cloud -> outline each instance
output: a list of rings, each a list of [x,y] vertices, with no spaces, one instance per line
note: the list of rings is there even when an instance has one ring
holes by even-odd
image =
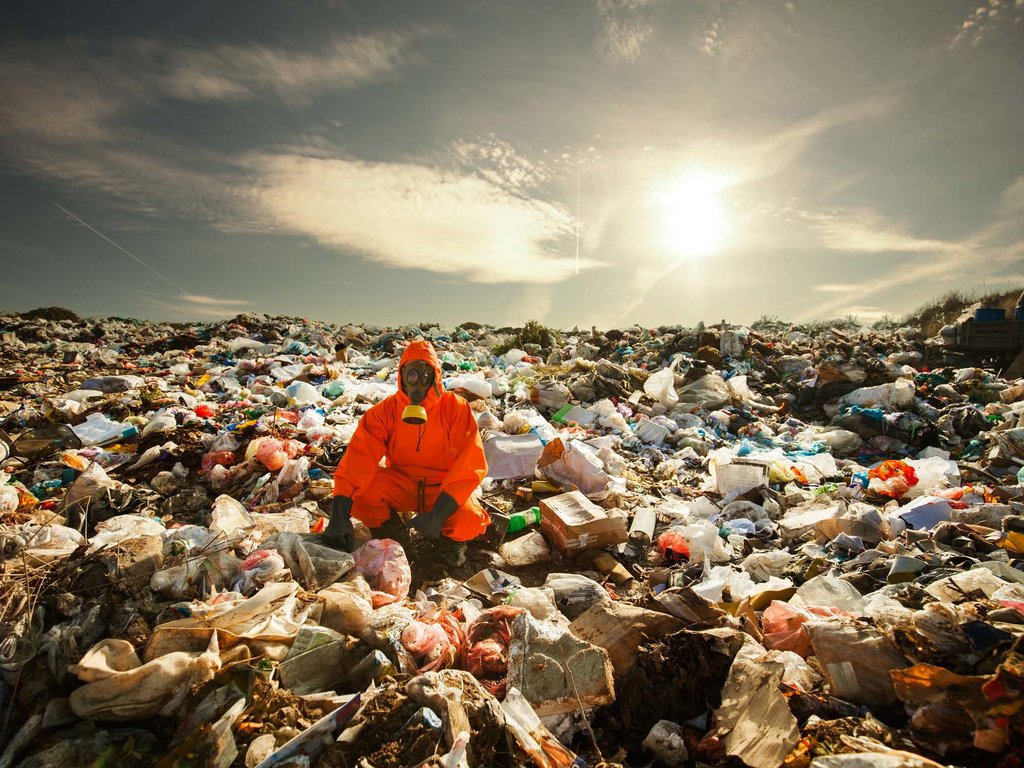
[[[828,284],[821,284],[813,286],[812,289],[814,292],[833,293],[846,293],[856,289],[857,286],[852,286],[846,283],[830,283]]]
[[[1011,4],[1010,0],[989,0],[987,5],[982,1],[959,26],[949,44],[950,49],[966,47],[976,47],[995,30],[1001,25],[1010,23],[1017,24],[1021,19],[1021,10],[1024,6],[1023,0],[1016,0]]]
[[[867,239],[870,243],[901,246],[904,252],[934,253],[933,259],[900,262],[868,281],[852,285],[848,293],[835,292],[834,296],[809,309],[798,320],[831,316],[854,301],[860,302],[877,293],[934,282],[937,288],[943,284],[948,285],[950,275],[963,275],[966,265],[971,265],[970,272],[974,279],[1019,277],[1019,267],[1024,258],[1024,176],[1020,176],[1009,185],[1000,197],[987,222],[958,242],[918,239],[904,234],[872,212],[852,219],[854,225],[846,234],[852,238],[859,237],[860,222],[871,222],[875,234]]]
[[[514,194],[530,194],[551,177],[549,165],[532,161],[527,157],[525,152],[511,143],[492,134],[481,140],[459,140],[454,143],[452,149],[458,165],[464,169],[466,173],[473,173],[503,189]]]
[[[77,39],[29,44],[8,40],[0,49],[0,144],[14,167],[49,181],[54,180],[112,196],[135,211],[176,215],[208,221],[213,220],[231,196],[231,180],[239,172],[222,153],[168,142],[135,120],[142,114],[157,124],[168,99],[201,102],[271,101],[289,105],[306,102],[318,93],[355,88],[397,76],[398,69],[412,59],[411,43],[429,32],[421,30],[337,38],[317,50],[301,51],[255,44],[199,47],[187,42],[168,42],[135,38],[117,38],[102,45]]]
[[[191,319],[218,319],[233,316],[253,308],[255,303],[248,300],[209,296],[190,293],[174,293],[157,295],[143,291],[137,292],[143,302],[170,319],[182,318]]]
[[[715,19],[706,26],[703,35],[700,52],[709,56],[714,56],[722,41],[718,38],[722,27],[722,23],[720,19]]]
[[[514,282],[548,284],[560,281],[576,272],[575,250],[569,243],[574,221],[566,212],[552,205],[513,194],[480,177],[409,163],[373,163],[287,154],[255,156],[251,162],[257,182],[250,199],[253,215],[264,219],[280,231],[310,237],[322,244],[343,251],[354,251],[373,261],[394,267],[422,269],[482,283]],[[600,263],[586,259],[580,261],[580,270],[596,267]]]
[[[661,0],[597,0],[596,4],[601,27],[598,43],[599,48],[610,61],[631,63],[638,59],[653,36],[655,28],[651,10]]]
[[[831,250],[860,253],[908,252],[924,253],[962,252],[965,246],[961,243],[915,237],[904,232],[896,225],[888,221],[871,209],[838,209],[825,213],[805,213],[803,218],[811,223],[822,243]]]

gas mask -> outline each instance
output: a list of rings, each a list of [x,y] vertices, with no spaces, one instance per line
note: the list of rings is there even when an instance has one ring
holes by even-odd
[[[409,424],[420,425],[427,423],[427,411],[421,404],[428,392],[430,387],[434,385],[435,372],[428,363],[421,361],[413,361],[402,366],[400,373],[400,384],[403,390],[410,400],[410,404],[405,407],[402,414],[402,421]]]

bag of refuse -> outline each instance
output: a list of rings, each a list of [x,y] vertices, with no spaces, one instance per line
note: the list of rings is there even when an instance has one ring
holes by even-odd
[[[870,469],[868,473],[869,483],[869,490],[880,495],[892,498],[901,498],[914,486],[918,484],[918,479],[912,466],[901,460],[888,460],[883,462],[877,467]]]
[[[613,479],[605,472],[601,461],[593,450],[576,440],[565,441],[561,438],[556,438],[547,444],[537,464],[537,468],[543,475],[557,484],[562,490],[569,491],[577,489],[588,497],[597,496],[607,491]]]
[[[837,404],[841,409],[847,406],[858,406],[866,408],[880,408],[890,411],[898,411],[907,410],[913,402],[916,388],[912,380],[900,377],[897,381],[876,386],[857,389],[840,398]]]
[[[259,440],[255,451],[254,458],[264,465],[270,471],[280,471],[287,460],[294,458],[302,452],[303,444],[293,440],[281,440],[271,437],[264,437]]]
[[[213,633],[206,651],[200,653],[178,652],[170,653],[143,664],[130,642],[118,639],[106,639],[93,646],[71,670],[86,684],[72,692],[69,701],[72,711],[80,718],[103,721],[131,721],[159,715],[171,715],[184,700],[193,687],[211,680],[221,665],[217,635]]]
[[[340,633],[359,637],[368,626],[373,612],[372,591],[361,573],[353,572],[348,574],[342,579],[317,592],[317,596],[324,601],[324,608],[321,617],[321,625]]]
[[[323,545],[319,536],[315,534],[300,534],[286,531],[276,534],[265,542],[266,547],[276,549],[294,578],[298,580],[307,591],[314,591],[322,589],[337,581],[355,566],[354,555]]]
[[[546,578],[544,587],[550,589],[554,594],[555,604],[563,615],[572,620],[577,618],[595,605],[611,602],[611,598],[606,589],[594,580],[580,574],[566,573],[549,573]]]
[[[222,534],[228,540],[240,539],[253,527],[254,523],[252,516],[239,501],[223,493],[215,499],[211,514],[211,522],[209,528],[211,532]]]
[[[680,402],[697,404],[709,412],[729,402],[731,398],[728,388],[724,380],[716,374],[708,374],[682,388],[678,392]]]
[[[802,626],[810,620],[840,616],[853,617],[849,614],[828,606],[810,606],[803,608],[774,599],[762,614],[762,644],[768,649],[793,652],[805,659],[814,654],[810,639]]]
[[[644,392],[656,400],[669,411],[679,402],[679,396],[675,389],[675,365],[658,370],[646,379],[643,386]]]
[[[251,552],[239,566],[238,574],[232,585],[233,589],[247,596],[253,595],[268,583],[289,578],[283,558],[274,549],[263,549]]]
[[[399,543],[390,539],[371,539],[352,554],[355,570],[363,574],[372,590],[372,603],[374,608],[404,600],[408,595],[412,579],[411,570],[405,552]]]
[[[523,609],[509,606],[497,606],[483,611],[469,625],[466,630],[466,642],[464,647],[463,668],[474,676],[488,692],[500,699],[504,696],[507,684],[508,666],[508,653],[511,640],[511,626],[516,617],[523,612]]]

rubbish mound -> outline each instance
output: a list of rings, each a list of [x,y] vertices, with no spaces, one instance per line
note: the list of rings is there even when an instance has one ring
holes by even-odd
[[[1024,758],[1024,382],[982,366],[945,363],[935,344],[908,329],[870,332],[729,326],[556,332],[534,323],[526,329],[344,326],[250,313],[209,325],[90,319],[50,307],[0,321],[0,768],[56,765],[353,766],[750,766],[754,768],[971,765],[1016,767]],[[443,387],[465,397],[476,416],[489,468],[479,492],[493,523],[458,562],[445,561],[430,541],[376,539],[357,521],[355,552],[334,551],[322,541],[337,466],[364,412],[397,390],[396,369],[405,344],[430,339],[442,360]]]

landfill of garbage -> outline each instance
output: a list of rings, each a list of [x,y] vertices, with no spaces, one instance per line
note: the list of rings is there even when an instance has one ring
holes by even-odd
[[[0,316],[0,768],[112,764],[122,766],[641,766],[1018,766],[1024,756],[1024,380],[1005,381],[989,369],[924,366],[926,339],[909,330],[859,333],[729,326],[557,332],[539,344],[513,329],[486,326],[374,328],[247,314],[216,324],[171,324],[37,314]],[[477,417],[489,468],[479,492],[493,522],[459,565],[432,560],[415,540],[374,539],[362,526],[352,554],[323,545],[334,471],[363,412],[396,390],[396,367],[405,343],[430,339],[442,360],[445,388],[465,396]]]

